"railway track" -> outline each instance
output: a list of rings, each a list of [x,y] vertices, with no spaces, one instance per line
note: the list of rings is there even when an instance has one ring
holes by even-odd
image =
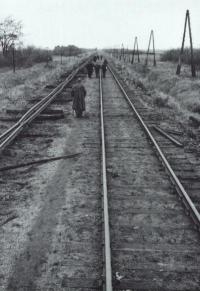
[[[39,101],[26,112],[22,115],[20,119],[11,127],[3,133],[0,136],[0,153],[11,143],[12,143],[14,139],[18,136],[20,132],[46,109],[50,103],[52,103],[58,95],[62,93],[62,92],[66,87],[75,77],[81,69],[83,69],[88,61],[89,60],[86,60],[74,70],[69,75],[66,79],[62,82],[45,97],[43,98]]]
[[[114,70],[110,68],[110,73],[107,79],[100,81],[100,96],[102,100],[101,116],[102,132],[102,169],[104,202],[105,270],[105,290],[198,290],[200,274],[198,268],[200,262],[199,239],[199,233],[194,228],[199,230],[200,216],[194,204],[176,175],[149,129],[126,92]],[[187,218],[186,213],[191,219]]]
[[[7,290],[11,291],[18,290],[74,290],[78,291],[87,290],[112,290],[175,291],[198,290],[200,281],[199,218],[199,213],[184,188],[171,168],[158,144],[146,124],[153,124],[151,119],[138,100],[135,92],[131,92],[111,67],[106,78],[99,81],[95,78],[85,80],[88,93],[86,103],[89,113],[89,118],[81,119],[71,118],[72,133],[68,132],[67,148],[80,150],[81,154],[76,161],[67,163],[63,161],[56,169],[56,173],[48,185],[47,194],[43,193],[44,201],[33,228],[29,234],[31,239],[26,243],[26,247],[14,263],[12,273],[9,277]],[[139,107],[142,113],[139,114],[135,107]],[[61,87],[55,92],[56,96]]]

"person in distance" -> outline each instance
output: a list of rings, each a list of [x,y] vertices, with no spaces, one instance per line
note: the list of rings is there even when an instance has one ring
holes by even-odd
[[[98,58],[94,63],[95,72],[96,76],[96,78],[99,78],[99,73],[101,66],[101,62]]]
[[[78,83],[73,86],[71,94],[73,102],[72,106],[73,112],[77,118],[82,117],[83,113],[85,110],[85,102],[86,90],[82,83],[81,78],[78,78]]]
[[[88,73],[88,77],[91,78],[93,73],[93,67],[94,67],[92,62],[90,60],[86,66],[87,72]]]
[[[103,61],[102,67],[101,65],[103,76],[104,79],[106,77],[107,65],[108,63],[106,59]]]

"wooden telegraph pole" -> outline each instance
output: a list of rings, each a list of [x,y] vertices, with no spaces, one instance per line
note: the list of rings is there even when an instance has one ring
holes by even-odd
[[[12,57],[12,61],[13,71],[15,74],[16,68],[16,62],[15,47],[15,42],[13,42],[17,39],[17,35],[16,35],[12,33],[8,35],[10,36],[9,37],[12,39],[12,43],[10,47],[11,49]]]
[[[125,61],[124,48],[123,42],[121,48],[120,61],[122,58],[124,62]]]
[[[122,45],[120,51],[120,55],[119,59],[121,60],[122,58]]]
[[[114,48],[112,48],[111,47],[110,52],[111,57],[115,57]]]
[[[134,45],[134,49],[133,50],[131,64],[135,63],[134,62],[134,58],[136,53],[138,60],[138,64],[140,62],[140,58],[139,54],[138,43],[137,37],[135,37]]]
[[[12,45],[12,58],[13,70],[14,74],[16,69],[15,54],[15,45],[13,40]]]
[[[127,45],[126,55],[125,53],[125,58],[126,62],[129,62],[129,54],[128,47]]]
[[[154,32],[155,31],[151,30],[149,41],[148,49],[147,51],[145,64],[148,65],[148,57],[149,55],[153,55],[154,57],[154,63],[153,61],[154,66],[156,66],[155,51],[155,47],[154,36]],[[150,47],[152,41],[153,47],[153,51],[154,52],[150,53]]]
[[[62,48],[60,50],[60,64],[62,64],[62,59],[63,55]]]
[[[186,30],[187,24],[188,22],[189,34],[190,42],[191,60],[191,69],[192,77],[196,77],[196,71],[194,62],[193,47],[192,37],[191,28],[190,17],[189,10],[187,10],[186,13],[184,28],[182,43],[181,49],[180,51],[178,63],[176,73],[178,75],[180,75],[182,59],[183,54],[184,50],[184,46],[185,40]]]

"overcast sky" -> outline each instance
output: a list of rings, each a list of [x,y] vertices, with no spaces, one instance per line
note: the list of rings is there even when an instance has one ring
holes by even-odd
[[[182,36],[186,9],[190,9],[194,47],[200,47],[200,0],[0,0],[1,6],[0,20],[9,15],[17,19],[22,21],[24,34],[23,41],[25,45],[29,44],[41,47],[47,47],[52,48],[56,45],[63,45],[74,44],[80,47],[101,48],[106,47],[121,46],[121,42],[126,47],[133,48],[134,36],[138,36],[139,48],[146,49],[148,45],[148,40],[151,28],[155,31],[155,44],[157,49],[180,47]]]

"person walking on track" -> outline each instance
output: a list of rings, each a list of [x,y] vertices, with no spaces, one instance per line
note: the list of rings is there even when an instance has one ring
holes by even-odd
[[[72,107],[73,111],[76,115],[76,117],[82,117],[82,115],[85,110],[85,102],[86,90],[84,86],[82,85],[81,78],[78,78],[78,83],[73,86],[71,94],[73,101]]]
[[[108,63],[106,59],[103,61],[102,67],[101,65],[103,76],[104,79],[106,77],[107,65]]]
[[[97,59],[95,63],[94,61],[95,72],[96,76],[97,79],[99,77],[99,73],[101,65],[101,63],[99,59]]]
[[[94,67],[92,62],[91,61],[89,62],[88,63],[86,66],[89,79],[90,78],[92,77],[93,71],[93,67]]]

